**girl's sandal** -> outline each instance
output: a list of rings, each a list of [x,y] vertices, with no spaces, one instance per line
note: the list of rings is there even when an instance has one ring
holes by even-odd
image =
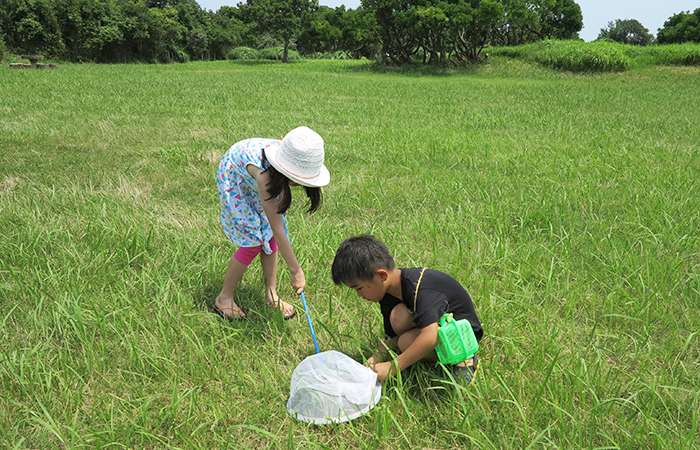
[[[294,318],[296,315],[296,310],[294,309],[291,313],[287,315],[286,313],[284,316],[284,320],[288,320]],[[266,303],[274,309],[279,309],[280,305],[276,302],[270,303],[268,302]],[[286,305],[289,303],[282,301],[280,302],[284,305]],[[284,306],[282,310],[284,314]]]
[[[229,321],[233,321],[240,318],[247,318],[240,308],[226,307],[217,308],[215,305],[212,305],[213,312],[220,316],[220,317]],[[224,314],[224,310],[231,310],[232,312],[231,317]],[[236,315],[234,318],[234,313]]]

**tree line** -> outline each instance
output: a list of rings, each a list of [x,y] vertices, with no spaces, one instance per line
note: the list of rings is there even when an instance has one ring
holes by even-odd
[[[576,39],[583,25],[580,7],[572,0],[364,0],[357,10],[319,6],[317,0],[249,0],[234,7],[224,6],[215,12],[202,9],[195,0],[0,0],[0,47],[16,53],[39,53],[55,59],[79,62],[177,62],[225,59],[233,48],[242,46],[254,48],[283,47],[285,62],[289,50],[293,49],[306,56],[341,54],[353,58],[367,57],[400,64],[415,61],[449,63],[461,63],[481,60],[487,46],[513,46],[545,39]],[[669,30],[683,27],[682,31],[659,33],[659,40],[694,35],[700,13],[700,8],[694,14],[682,13],[668,20]]]
[[[607,27],[601,29],[597,39],[608,39],[625,44],[643,46],[649,45],[653,43],[664,44],[679,44],[687,42],[700,43],[700,7],[693,12],[683,12],[673,15],[664,23],[664,27],[658,31],[658,35],[656,39],[640,22],[634,19],[617,20],[609,22]]]

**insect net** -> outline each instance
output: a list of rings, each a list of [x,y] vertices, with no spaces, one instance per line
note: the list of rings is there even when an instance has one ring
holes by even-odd
[[[290,396],[286,406],[291,415],[301,421],[317,424],[337,423],[352,420],[370,411],[381,397],[381,383],[377,382],[377,374],[344,354],[336,351],[327,351],[307,357],[297,366],[292,375],[290,387]]]

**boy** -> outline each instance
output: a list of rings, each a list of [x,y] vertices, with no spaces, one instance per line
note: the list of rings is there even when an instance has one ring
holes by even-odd
[[[365,234],[346,239],[339,247],[332,265],[332,277],[336,285],[344,284],[366,300],[379,303],[384,320],[384,329],[387,336],[376,353],[369,358],[367,363],[378,375],[378,381],[382,382],[390,375],[395,376],[398,369],[403,370],[420,360],[437,361],[436,347],[438,339],[438,322],[444,313],[452,313],[455,320],[466,319],[470,322],[478,341],[484,334],[470,297],[458,281],[448,275],[438,271],[418,268],[397,268],[387,246],[371,235]],[[456,379],[463,377],[470,384],[478,367],[478,360],[475,356],[455,365],[451,369]],[[400,354],[394,361],[380,362],[388,355],[388,349]]]

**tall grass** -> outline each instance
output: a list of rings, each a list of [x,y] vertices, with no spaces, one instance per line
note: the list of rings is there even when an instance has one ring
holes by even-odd
[[[700,393],[700,245],[699,68],[687,67],[637,69],[592,77],[569,75],[498,60],[470,73],[392,73],[358,61],[244,62],[192,63],[168,66],[63,64],[53,71],[0,70],[0,446],[10,448],[647,448],[690,449],[699,445]],[[303,316],[288,322],[264,305],[262,274],[254,261],[236,295],[250,320],[225,325],[207,310],[221,286],[226,262],[234,250],[219,229],[215,171],[219,158],[232,143],[251,136],[276,137],[303,123],[324,136],[331,178],[320,213],[305,216],[300,191],[288,216],[292,243],[307,274],[307,296],[321,350],[337,349],[359,360],[380,336],[381,320],[377,308],[331,282],[329,267],[338,244],[349,235],[371,231],[389,245],[399,266],[426,266],[451,273],[469,289],[486,330],[481,346],[482,371],[472,390],[454,381],[438,367],[420,364],[384,384],[382,401],[369,415],[346,424],[318,427],[294,421],[285,409],[292,370],[315,349]],[[301,307],[281,262],[279,283],[281,296]]]
[[[603,73],[608,72],[619,72],[627,70],[630,66],[630,60],[619,47],[616,43],[604,42],[599,41],[588,43],[576,40],[549,40],[515,47],[495,48],[491,51],[495,55],[514,57],[538,63],[553,69],[575,72]]]
[[[700,44],[691,43],[664,45],[655,45],[643,47],[617,43],[608,39],[586,43],[578,40],[559,41],[545,41],[513,47],[494,48],[490,50],[492,55],[518,59],[538,63],[549,68],[580,73],[600,73],[625,71],[633,67],[643,67],[651,65],[669,65],[692,66],[700,65]]]
[[[632,46],[624,46],[625,53],[648,64],[659,65],[694,66],[700,65],[700,44],[690,43],[674,44],[651,46],[635,48]]]
[[[227,54],[227,60],[257,60],[259,59],[280,61],[283,59],[284,49],[283,47],[269,47],[258,50],[246,47],[236,47]],[[288,50],[288,61],[301,59],[297,50]]]
[[[246,47],[236,47],[229,51],[227,55],[227,59],[232,60],[254,60],[259,59],[259,55],[257,50],[252,48]]]

